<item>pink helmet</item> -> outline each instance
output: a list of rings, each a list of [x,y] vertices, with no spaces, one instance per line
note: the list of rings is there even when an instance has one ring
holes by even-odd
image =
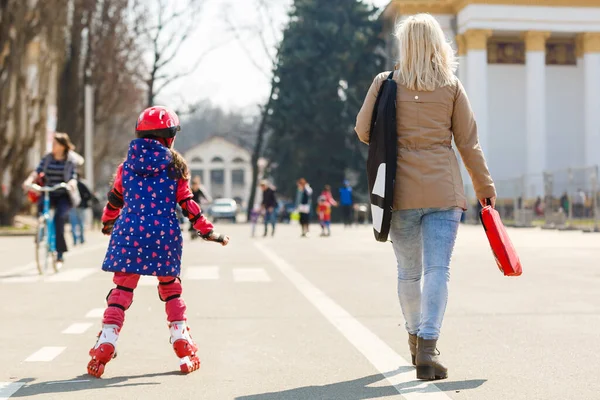
[[[138,136],[143,137],[144,132],[148,131],[148,135],[165,138],[173,138],[180,129],[180,122],[176,113],[168,108],[163,106],[153,106],[146,109],[140,114],[136,123],[136,132],[142,133]]]

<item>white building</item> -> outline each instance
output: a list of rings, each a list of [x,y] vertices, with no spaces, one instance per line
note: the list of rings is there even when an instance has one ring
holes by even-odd
[[[251,153],[246,149],[222,137],[214,136],[185,152],[184,156],[188,164],[192,177],[200,176],[203,185],[214,199],[223,197],[236,199],[238,203],[247,204],[250,190],[252,172],[251,163]]]
[[[407,16],[426,11],[435,16],[458,52],[460,64],[458,74],[466,89],[476,116],[480,137],[492,174],[497,181],[527,174],[527,196],[536,196],[543,193],[542,175],[544,171],[552,171],[600,164],[600,0],[393,0],[383,12],[387,48],[391,68],[397,59],[397,42],[391,35],[395,22]]]

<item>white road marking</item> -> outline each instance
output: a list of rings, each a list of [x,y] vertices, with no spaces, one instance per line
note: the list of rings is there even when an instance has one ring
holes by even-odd
[[[106,243],[99,243],[92,245],[84,245],[65,253],[65,257],[68,258],[100,249],[106,249],[109,245]],[[8,276],[18,274],[32,269],[36,269],[36,262],[31,262],[22,266],[16,267],[3,273],[3,276]],[[34,251],[35,251],[32,237],[32,256],[35,255]],[[69,262],[67,259],[64,266],[68,268]]]
[[[0,282],[5,283],[11,284],[14,283],[31,283],[41,281],[44,279],[41,276],[37,275],[28,275],[26,276],[17,276],[6,278],[0,278]]]
[[[97,308],[90,310],[85,316],[85,318],[98,318],[103,317],[105,309],[103,308]]]
[[[64,330],[61,332],[64,334],[82,334],[86,332],[93,324],[94,323],[74,323]]]
[[[47,282],[78,282],[87,277],[91,275],[100,271],[100,268],[79,268],[75,269],[72,269],[59,272],[44,279]]]
[[[138,282],[138,286],[152,286],[156,287],[158,285],[158,281],[156,277],[147,275],[142,275],[139,281]]]
[[[75,383],[79,383],[88,382],[91,380],[87,380],[80,380],[62,381],[47,382],[46,385],[60,384]],[[1,400],[1,397],[0,399]]]
[[[233,278],[235,282],[268,282],[272,280],[264,268],[234,268],[232,272],[233,274]]]
[[[24,362],[47,362],[51,361],[64,351],[67,347],[44,347],[39,350],[28,357]]]
[[[354,347],[362,353],[365,357],[387,380],[406,400],[452,400],[433,383],[425,382],[414,386],[415,376],[415,371],[410,363],[405,360],[376,335],[309,281],[304,276],[297,272],[293,266],[260,243],[255,243],[256,247],[273,263],[304,296]],[[398,372],[398,368],[407,369],[407,372]],[[410,387],[404,386],[410,382]]]
[[[8,399],[21,388],[24,384],[24,382],[0,382],[0,400],[6,400]]]
[[[219,279],[219,266],[192,266],[184,268],[184,280],[215,280]]]

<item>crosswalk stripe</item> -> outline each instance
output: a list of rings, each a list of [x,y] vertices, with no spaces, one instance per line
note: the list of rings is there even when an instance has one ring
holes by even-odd
[[[8,399],[21,388],[24,384],[24,382],[0,382],[0,400],[6,400]]]
[[[45,279],[45,281],[50,282],[77,282],[99,271],[99,269],[95,268],[78,268],[60,272]]]
[[[26,276],[17,276],[5,278],[0,278],[0,282],[8,284],[17,283],[31,283],[35,282],[42,281],[42,277],[38,275],[30,275]]]
[[[158,281],[156,277],[154,276],[142,275],[139,281],[138,282],[138,286],[156,286],[158,285]]]
[[[86,332],[93,324],[91,323],[74,323],[64,330],[61,332],[64,334],[81,334]]]
[[[24,362],[46,362],[51,361],[64,351],[67,347],[56,347],[51,346],[47,347],[43,347],[39,350],[28,357]]]
[[[232,270],[234,282],[268,282],[272,280],[264,268],[235,268]]]
[[[190,267],[184,268],[184,279],[189,280],[215,280],[219,279],[219,266],[192,266]]]
[[[105,309],[103,308],[97,308],[90,310],[85,316],[85,318],[96,318],[103,317]]]

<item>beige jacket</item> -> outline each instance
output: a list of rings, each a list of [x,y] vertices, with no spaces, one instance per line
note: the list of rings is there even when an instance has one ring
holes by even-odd
[[[394,210],[442,207],[460,207],[466,210],[467,206],[459,165],[452,147],[452,137],[472,180],[478,198],[488,198],[496,195],[494,185],[478,140],[477,129],[473,113],[465,91],[460,81],[456,79],[454,84],[428,92],[412,91],[399,83],[397,93],[397,119],[398,151],[394,206]],[[372,112],[381,84],[389,75],[389,71],[376,76],[369,90],[363,105],[357,117],[355,130],[361,141],[368,144],[369,140]],[[398,71],[392,76],[398,82]]]

